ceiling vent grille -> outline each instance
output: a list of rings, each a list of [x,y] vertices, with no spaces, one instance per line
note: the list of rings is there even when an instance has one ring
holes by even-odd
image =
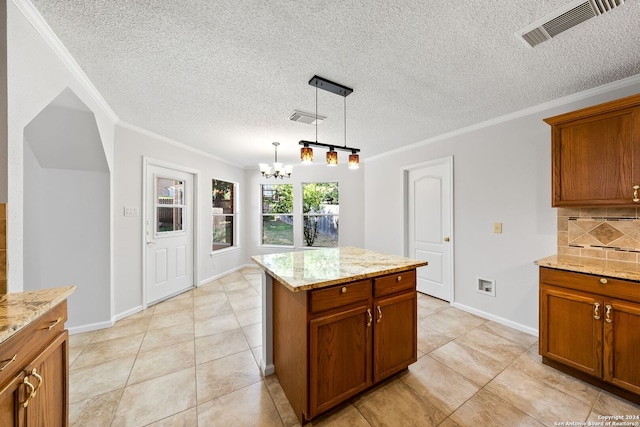
[[[583,22],[594,17],[610,11],[615,8],[624,4],[624,0],[574,0],[568,4],[515,33],[516,35],[524,40],[530,47],[534,47]]]
[[[316,117],[317,119],[317,123],[320,124],[326,119],[326,116],[316,115],[312,113],[308,113],[297,110],[295,110],[289,115],[289,120],[302,123],[314,125],[316,124]]]

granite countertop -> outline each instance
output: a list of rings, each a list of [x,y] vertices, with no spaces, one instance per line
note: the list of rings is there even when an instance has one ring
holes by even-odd
[[[628,270],[618,270],[583,264],[578,261],[573,256],[571,260],[564,260],[561,255],[554,255],[536,261],[537,266],[571,271],[623,279],[636,281],[640,281],[640,272]]]
[[[40,316],[64,300],[75,291],[76,286],[54,288],[31,291],[19,292],[0,295],[0,343],[6,341],[16,333],[28,325]]]
[[[252,256],[251,259],[273,277],[292,291],[302,291],[340,284],[408,270],[427,265],[427,262],[354,247],[338,247],[288,252],[256,256]]]

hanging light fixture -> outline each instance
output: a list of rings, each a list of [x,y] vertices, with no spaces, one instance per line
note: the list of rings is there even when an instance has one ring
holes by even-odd
[[[326,155],[327,166],[338,166],[338,156],[336,150],[352,151],[349,157],[349,169],[355,169],[359,168],[359,157],[358,153],[360,149],[346,146],[346,97],[354,91],[352,89],[334,82],[330,81],[318,76],[314,76],[308,84],[316,87],[316,119],[315,123],[316,129],[316,142],[303,140],[299,141],[299,145],[304,145],[301,149],[301,162],[304,164],[309,164],[313,162],[313,151],[311,147],[315,147],[330,148]],[[343,96],[344,100],[344,147],[334,145],[321,143],[317,139],[317,127],[318,119],[317,108],[318,104],[317,97],[317,92],[318,88]]]
[[[259,165],[261,174],[266,178],[274,177],[275,178],[290,178],[292,172],[293,166],[291,165],[283,165],[283,163],[278,162],[277,153],[277,147],[281,144],[278,142],[273,142],[272,144],[275,148],[275,160],[272,167],[265,163],[260,163]],[[273,167],[273,174],[271,171]]]

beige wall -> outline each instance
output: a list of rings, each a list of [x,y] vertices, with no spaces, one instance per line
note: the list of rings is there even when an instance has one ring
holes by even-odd
[[[564,262],[578,262],[582,264],[624,271],[637,271],[640,260],[640,209],[633,208],[557,208],[558,228],[558,255]]]

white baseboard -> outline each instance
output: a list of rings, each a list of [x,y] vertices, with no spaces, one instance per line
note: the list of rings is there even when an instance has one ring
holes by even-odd
[[[143,307],[144,306],[140,305],[118,314],[114,316],[114,323],[117,321],[129,316],[137,313],[143,310]]]
[[[113,321],[108,321],[93,323],[85,325],[75,326],[77,327],[68,327],[69,334],[71,335],[103,329],[109,328],[113,326],[116,320],[111,320]]]
[[[231,273],[247,268],[252,268],[259,269],[258,265],[252,264],[245,264],[226,271],[206,279],[202,280],[198,283],[198,287],[225,276]]]
[[[454,302],[452,305],[453,307],[461,310],[495,322],[537,337],[540,335],[538,330],[516,322],[482,311],[476,309],[459,303]]]

